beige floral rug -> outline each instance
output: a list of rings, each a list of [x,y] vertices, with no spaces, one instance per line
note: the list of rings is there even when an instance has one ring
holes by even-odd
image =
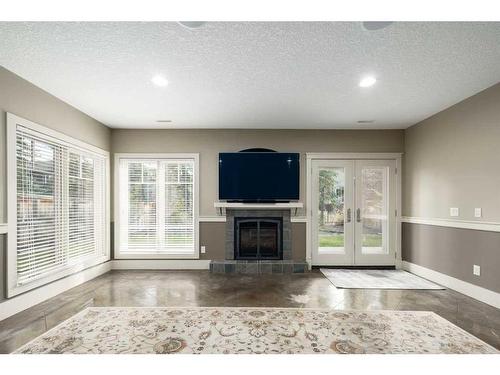
[[[246,353],[290,354],[299,353],[498,353],[495,349],[446,320],[431,312],[401,311],[345,311],[316,309],[256,308],[166,308],[160,307],[150,308],[90,307],[64,322],[17,350],[16,353],[156,353],[160,354],[173,353],[225,353],[229,354]]]

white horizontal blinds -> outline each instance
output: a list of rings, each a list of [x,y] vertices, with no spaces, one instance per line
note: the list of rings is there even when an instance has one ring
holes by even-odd
[[[158,231],[157,208],[157,185],[158,161],[131,161],[126,163],[126,170],[128,178],[128,188],[126,197],[128,209],[128,226],[128,231],[124,234],[126,235],[127,251],[134,253],[145,253],[156,252],[159,246]]]
[[[193,208],[194,202],[193,186],[194,162],[191,160],[174,160],[163,163],[165,170],[165,208],[164,212],[165,228],[165,252],[183,253],[185,252],[192,253],[194,246],[194,212]]]
[[[41,137],[19,126],[16,131],[17,146],[16,151],[17,186],[17,285],[23,285],[35,280],[48,276],[95,256],[104,255],[106,247],[105,229],[105,157],[72,149],[56,139]]]
[[[194,160],[160,159],[120,159],[120,213],[121,217],[120,226],[120,253],[125,255],[158,254],[194,254],[194,195],[193,184]]]
[[[61,223],[63,187],[63,180],[60,173],[65,160],[64,149],[57,145],[41,140],[18,131],[16,138],[17,189],[17,284],[24,284],[62,266],[65,262],[61,238]]]
[[[98,167],[97,163],[93,158],[70,150],[69,155],[69,205],[68,209],[69,219],[69,234],[68,255],[72,263],[79,258],[91,255],[97,252],[99,245],[96,241],[99,237],[97,231],[103,223],[98,219],[103,215],[94,215],[103,211],[95,208],[100,204],[102,204],[102,200],[97,200],[100,191],[96,191],[100,184],[96,184],[95,180],[102,172]]]

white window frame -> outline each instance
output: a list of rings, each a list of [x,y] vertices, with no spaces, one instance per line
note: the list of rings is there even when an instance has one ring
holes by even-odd
[[[116,153],[114,157],[114,259],[199,259],[199,153]],[[140,254],[124,253],[120,252],[120,221],[123,219],[120,214],[120,160],[124,159],[166,159],[191,159],[194,161],[193,186],[194,195],[193,199],[194,229],[194,250],[193,254]]]
[[[9,298],[65,277],[110,260],[110,173],[109,152],[67,135],[7,112],[7,136],[6,140],[7,146],[7,215],[8,219],[7,252],[7,297]],[[16,138],[18,125],[36,134],[39,138],[57,142],[65,146],[96,154],[105,159],[104,173],[106,182],[105,191],[105,222],[104,237],[105,244],[104,255],[88,259],[78,264],[70,265],[59,271],[23,285],[17,285],[17,172]]]

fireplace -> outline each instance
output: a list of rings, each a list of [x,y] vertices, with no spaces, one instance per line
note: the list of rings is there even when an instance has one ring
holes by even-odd
[[[278,260],[283,259],[283,243],[282,239],[283,221],[282,217],[234,217],[234,259],[239,260]]]
[[[225,239],[225,250],[224,259],[210,260],[210,272],[221,273],[263,274],[278,273],[302,273],[308,271],[308,263],[303,259],[293,259],[292,250],[292,232],[291,209],[269,209],[236,207],[238,208],[226,208]]]

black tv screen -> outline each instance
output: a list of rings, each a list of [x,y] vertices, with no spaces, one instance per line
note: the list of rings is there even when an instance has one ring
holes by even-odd
[[[299,169],[300,155],[296,153],[262,152],[239,152],[235,153],[219,153],[219,200],[263,202],[299,200]]]

